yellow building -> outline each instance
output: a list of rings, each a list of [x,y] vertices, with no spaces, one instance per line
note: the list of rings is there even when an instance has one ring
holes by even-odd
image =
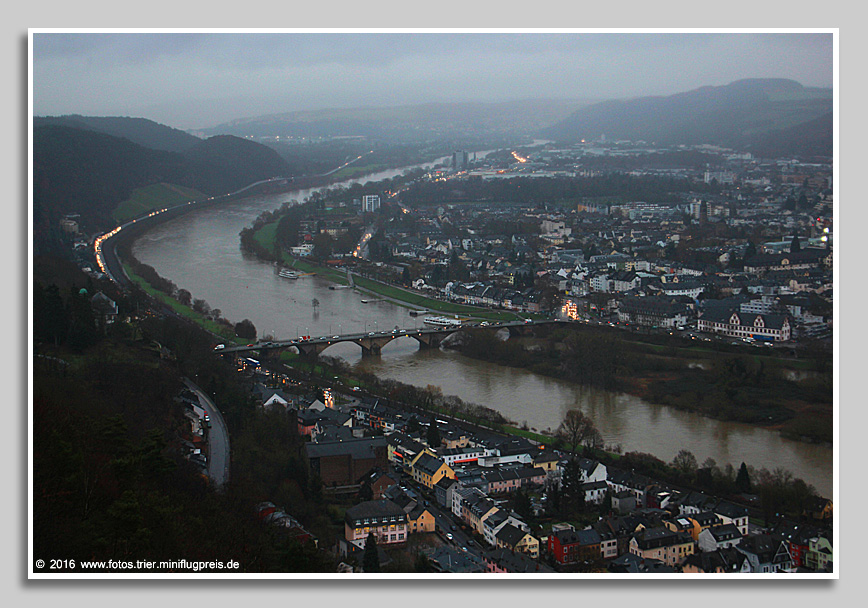
[[[663,521],[664,525],[673,532],[683,532],[689,535],[694,541],[698,541],[699,534],[704,528],[696,520],[691,518],[688,516],[679,516]]]
[[[418,505],[407,514],[408,520],[408,531],[412,533],[422,532],[420,533],[434,532],[436,523],[434,516],[428,509],[420,505]]]
[[[533,459],[533,463],[534,467],[541,468],[547,472],[555,471],[557,469],[557,465],[560,459],[558,455],[549,451],[541,450]]]
[[[446,477],[453,479],[455,478],[455,472],[445,462],[426,451],[417,455],[412,462],[410,466],[410,470],[415,481],[431,489],[442,479]]]
[[[510,524],[506,524],[496,535],[496,548],[505,548],[517,552],[524,553],[535,559],[539,558],[539,540],[532,535],[519,528]]]
[[[646,559],[656,559],[667,565],[674,566],[681,564],[686,558],[694,553],[695,543],[687,533],[681,532],[674,532],[664,526],[652,528],[646,528],[634,536],[630,541],[629,547],[630,553]]]

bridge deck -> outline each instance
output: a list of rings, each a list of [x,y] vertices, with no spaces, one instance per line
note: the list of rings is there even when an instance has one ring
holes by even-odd
[[[303,345],[312,346],[325,344],[329,345],[342,342],[356,342],[389,338],[410,337],[437,334],[445,335],[464,330],[481,329],[495,329],[556,323],[561,321],[555,320],[542,320],[538,321],[515,321],[491,323],[487,325],[478,324],[449,327],[429,327],[414,329],[403,329],[388,331],[354,333],[305,339],[299,339],[264,342],[246,345],[227,347],[216,352],[222,353],[238,353],[273,350]]]

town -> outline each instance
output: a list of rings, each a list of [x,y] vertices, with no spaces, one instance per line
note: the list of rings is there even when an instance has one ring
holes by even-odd
[[[783,160],[759,163],[749,154],[708,146],[659,150],[628,142],[597,142],[564,150],[544,146],[524,154],[492,154],[479,161],[466,151],[453,154],[450,167],[406,177],[402,186],[353,197],[354,192],[394,187],[394,183],[354,185],[349,193],[339,189],[256,221],[254,229],[278,222],[277,236],[268,248],[242,235],[242,243],[272,259],[275,245],[298,260],[310,259],[403,287],[445,302],[651,329],[688,331],[691,338],[715,336],[770,346],[832,337],[832,207],[831,165]],[[633,169],[623,189],[638,188],[662,202],[595,200],[570,191],[575,176],[594,177],[590,167],[602,163],[617,170],[666,164],[667,169]],[[715,171],[673,165],[678,161],[691,166],[714,163]],[[523,198],[551,202],[514,202]]]
[[[832,568],[831,501],[814,496],[803,502],[804,510],[797,519],[779,516],[756,523],[762,516],[745,469],[738,472],[733,500],[678,486],[584,456],[593,434],[577,415],[578,426],[565,422],[560,432],[567,438],[571,431],[574,451],[492,431],[488,428],[390,402],[350,390],[328,388],[318,392],[308,383],[247,357],[239,359],[238,372],[252,379],[257,403],[263,411],[286,412],[296,420],[297,433],[308,440],[303,449],[312,475],[319,477],[328,502],[343,505],[344,527],[335,539],[316,538],[283,506],[266,501],[257,507],[258,518],[295,540],[332,552],[340,562],[337,571],[401,571],[400,563],[412,563],[416,572],[493,573],[613,572],[630,574],[828,572]],[[687,458],[683,465],[695,476],[704,472]]]

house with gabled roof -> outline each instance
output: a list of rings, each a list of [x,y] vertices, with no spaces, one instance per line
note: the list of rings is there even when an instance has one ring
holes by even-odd
[[[786,542],[778,536],[772,535],[757,534],[744,537],[735,548],[747,557],[750,567],[750,573],[765,573],[786,572],[793,569],[793,562]]]
[[[367,484],[371,487],[373,498],[383,498],[387,490],[397,485],[397,480],[391,475],[379,469],[375,468],[364,475],[358,481],[359,485]]]
[[[833,565],[833,552],[831,539],[826,535],[820,535],[809,540],[808,550],[805,554],[804,561],[804,567],[815,571],[828,572],[832,571]]]
[[[118,306],[116,302],[104,294],[103,292],[99,291],[91,298],[91,306],[96,318],[97,327],[104,327],[115,322],[118,315]]]
[[[495,534],[496,548],[503,548],[520,553],[524,553],[537,560],[539,556],[539,540],[527,531],[515,526],[510,523],[507,523]]]
[[[496,546],[496,535],[509,520],[509,514],[505,509],[497,508],[485,517],[482,524],[484,540],[491,546]]]
[[[498,509],[497,505],[489,498],[480,492],[469,496],[462,506],[462,519],[467,522],[469,526],[479,534],[484,536],[483,522],[488,516]]]
[[[630,552],[640,557],[661,560],[665,565],[678,566],[690,555],[694,554],[695,544],[693,540],[688,534],[681,532],[675,532],[664,526],[658,526],[650,528],[645,528],[636,533],[630,541]]]
[[[548,552],[559,564],[566,565],[577,563],[583,561],[594,561],[600,559],[602,555],[600,546],[602,539],[596,529],[592,528],[577,531],[571,527],[554,531],[548,538]]]
[[[687,557],[682,565],[682,572],[687,573],[750,573],[750,565],[745,555],[734,548],[730,547],[707,552],[701,551]]]
[[[454,478],[442,477],[434,486],[435,499],[440,506],[450,508],[452,501],[452,491],[459,482]]]
[[[677,504],[679,509],[679,513],[685,515],[690,515],[706,511],[708,511],[718,502],[716,498],[712,497],[700,492],[690,491],[677,500]]]
[[[747,507],[735,504],[725,500],[721,500],[714,506],[713,511],[720,519],[723,524],[732,524],[737,527],[742,536],[748,535],[748,511]]]
[[[582,483],[601,481],[606,481],[608,478],[607,466],[597,461],[585,458],[579,458],[578,462]]]
[[[698,531],[694,537],[694,540],[698,540],[698,536],[705,530],[719,526],[725,522],[715,513],[711,511],[702,511],[697,513],[692,513],[686,516],[696,524],[694,530]]]
[[[581,484],[580,489],[584,494],[584,500],[585,504],[602,504],[606,495],[609,491],[609,487],[606,481],[594,481]]]
[[[794,567],[800,567],[804,565],[804,560],[809,548],[809,541],[820,534],[820,528],[807,524],[785,520],[781,520],[771,531],[772,534],[779,536],[787,543],[793,561]]]
[[[636,507],[641,508],[646,505],[645,495],[647,489],[651,483],[651,479],[644,475],[639,474],[632,471],[624,471],[616,469],[608,469],[606,481],[612,490],[613,496],[617,496],[623,492],[627,492],[635,497]]]
[[[422,452],[426,450],[426,446],[420,442],[406,434],[401,432],[394,432],[387,435],[388,455],[388,460],[396,465],[404,468],[408,468],[414,459]]]
[[[438,482],[444,477],[454,478],[455,474],[452,468],[440,459],[425,450],[414,458],[410,465],[410,471],[414,480],[428,488],[433,490],[434,486]]]
[[[663,524],[672,531],[685,533],[691,536],[694,540],[698,539],[699,535],[702,531],[698,522],[690,516],[676,516],[678,515],[663,519]]]
[[[724,524],[717,526],[708,528],[702,531],[698,536],[697,543],[701,551],[715,551],[719,549],[730,548],[738,544],[742,540],[742,535],[737,527],[732,524]]]

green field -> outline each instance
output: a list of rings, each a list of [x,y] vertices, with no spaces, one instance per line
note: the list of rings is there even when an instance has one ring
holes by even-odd
[[[188,201],[206,198],[204,194],[193,189],[187,188],[166,183],[158,183],[134,190],[130,198],[120,203],[112,213],[112,217],[120,224],[155,210],[161,209],[184,203]]]

